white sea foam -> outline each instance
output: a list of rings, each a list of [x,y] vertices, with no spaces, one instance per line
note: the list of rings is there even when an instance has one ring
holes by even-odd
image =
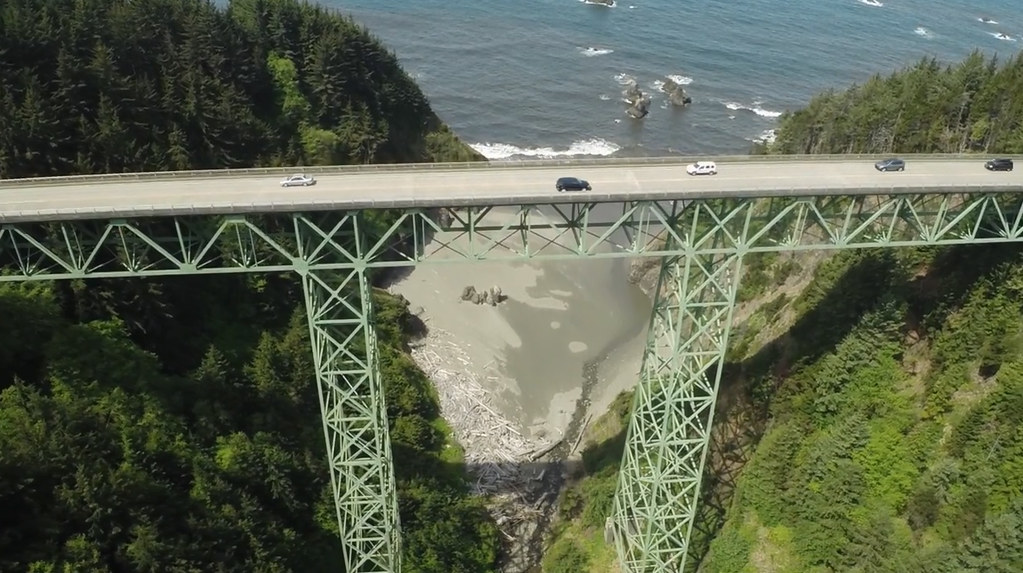
[[[988,33],[997,39],[1012,42],[1016,42],[1017,40],[1016,38],[1000,32],[996,32],[992,33]]]
[[[742,110],[751,112],[761,117],[768,118],[776,118],[782,115],[782,112],[765,109],[759,106],[761,102],[755,102],[751,107],[740,103],[732,102],[723,102],[723,105],[730,110],[737,111]]]
[[[598,2],[591,0],[578,0],[585,4],[602,6],[610,8],[616,7],[617,3],[614,1],[609,5],[602,2]]]
[[[919,27],[915,28],[914,33],[920,36],[925,37],[931,37],[931,32],[927,29],[923,27]]]
[[[687,76],[679,75],[667,75],[666,78],[671,80],[680,85],[690,85],[693,81],[693,79]],[[665,84],[665,80],[655,80],[648,86],[651,90],[658,91],[664,91],[663,88]]]
[[[865,5],[876,7],[883,7],[884,5],[883,3],[877,0],[859,0],[859,2]]]
[[[625,73],[619,73],[612,78],[618,83],[623,86],[628,85],[636,81],[634,77]]]
[[[993,25],[997,25],[999,23],[998,22],[992,19],[984,17],[979,17],[976,19],[980,22],[987,24]]]
[[[693,82],[693,78],[687,76],[675,74],[670,74],[665,77],[671,80],[680,85],[688,85]]]
[[[609,101],[611,98],[611,96],[605,94],[601,94],[598,98],[602,101]]]
[[[555,149],[551,147],[537,147],[525,148],[503,143],[474,143],[469,145],[488,159],[507,159],[516,157],[549,158],[580,156],[608,156],[618,151],[621,146],[600,138],[590,138],[590,139],[573,142],[567,149]]]
[[[769,144],[773,143],[776,139],[776,130],[772,129],[769,129],[762,132],[757,137],[751,138],[746,138],[750,141],[760,144]]]
[[[614,53],[614,50],[606,48],[588,47],[578,47],[578,50],[585,56],[590,57],[609,54]]]

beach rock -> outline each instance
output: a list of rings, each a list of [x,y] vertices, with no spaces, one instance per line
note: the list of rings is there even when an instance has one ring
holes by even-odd
[[[470,285],[463,288],[460,298],[463,301],[467,301],[477,305],[486,304],[494,306],[507,299],[502,293],[501,287],[493,286],[489,289],[481,290],[477,290],[475,286]]]

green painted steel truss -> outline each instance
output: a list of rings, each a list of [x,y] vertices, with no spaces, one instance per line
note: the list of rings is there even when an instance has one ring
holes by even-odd
[[[642,256],[662,258],[662,270],[610,527],[625,572],[682,571],[695,516],[718,386],[743,256],[755,252],[1014,242],[1023,241],[1023,190],[1012,194],[938,194],[706,199],[599,203],[579,194],[577,203],[371,211],[331,212],[34,222],[0,220],[0,282],[86,278],[146,277],[247,272],[296,272],[303,280],[324,428],[346,570],[354,573],[400,571],[400,538],[393,476],[367,274],[370,269],[426,263]]]

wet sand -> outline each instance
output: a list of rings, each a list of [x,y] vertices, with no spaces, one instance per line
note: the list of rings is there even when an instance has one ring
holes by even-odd
[[[636,384],[651,303],[640,288],[628,282],[629,259],[593,259],[554,262],[421,264],[388,289],[407,298],[429,328],[437,329],[458,343],[470,362],[468,367],[455,360],[449,366],[456,369],[470,368],[479,380],[486,380],[501,413],[526,436],[556,440],[563,437],[574,415],[580,416],[575,404],[582,394],[585,364],[603,357],[594,387],[588,389],[591,406],[586,413],[601,414],[617,394]],[[497,285],[507,299],[497,306],[479,305],[459,300],[466,285],[481,291]],[[430,346],[430,336],[423,343]]]

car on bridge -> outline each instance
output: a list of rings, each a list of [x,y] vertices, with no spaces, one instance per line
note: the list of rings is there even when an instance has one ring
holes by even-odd
[[[562,177],[557,180],[555,186],[557,191],[561,192],[566,191],[580,191],[584,190],[589,191],[593,189],[588,181],[573,177]]]
[[[997,158],[987,161],[985,164],[985,168],[991,171],[1013,171],[1013,160],[1008,158]]]
[[[281,181],[281,187],[304,186],[316,185],[316,181],[314,177],[303,174],[295,174]]]
[[[716,163],[712,161],[698,161],[698,162],[691,164],[686,167],[686,172],[690,175],[716,175],[717,173]]]
[[[879,171],[883,172],[894,171],[904,171],[905,167],[905,161],[898,158],[890,158],[879,161],[875,164],[875,168]]]

